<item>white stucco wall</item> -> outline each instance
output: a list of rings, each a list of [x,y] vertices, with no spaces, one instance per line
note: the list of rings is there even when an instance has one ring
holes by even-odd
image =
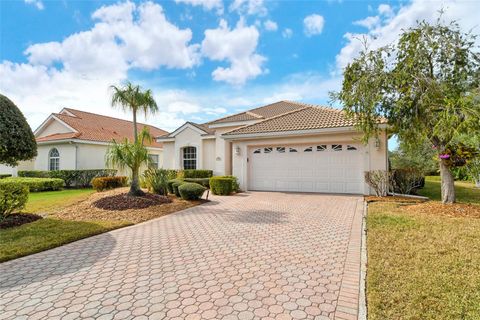
[[[58,133],[66,133],[73,132],[73,131],[58,121],[54,119],[52,119],[48,125],[46,125],[42,131],[38,132],[36,136],[37,138],[46,136]]]
[[[76,169],[76,156],[75,145],[68,143],[59,143],[57,144],[50,144],[46,145],[44,144],[40,145],[39,143],[37,150],[38,154],[34,162],[34,170],[48,170],[49,153],[52,148],[56,148],[59,152],[60,156],[59,166],[61,170],[67,170]]]
[[[253,147],[280,144],[293,144],[324,143],[326,144],[339,142],[343,143],[354,142],[358,143],[361,136],[359,133],[338,133],[334,134],[321,134],[309,136],[293,137],[252,139],[240,141],[233,141],[232,150],[232,172],[238,179],[241,189],[248,190],[248,184],[249,164],[247,160],[248,156],[248,150]],[[363,147],[363,165],[364,171],[373,170],[387,170],[387,144],[386,133],[383,133],[380,140],[380,148],[376,150],[374,138],[371,140],[368,145]],[[364,193],[368,194],[372,193],[369,187],[365,182],[364,187]],[[238,146],[240,153],[236,155],[234,151]]]
[[[214,170],[215,168],[215,154],[216,146],[215,139],[204,139],[202,144],[203,148],[203,162],[202,167],[203,169]]]

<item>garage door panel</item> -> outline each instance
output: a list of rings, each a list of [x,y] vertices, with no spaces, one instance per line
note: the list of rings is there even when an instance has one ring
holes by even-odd
[[[363,183],[363,176],[362,172],[363,164],[360,148],[356,150],[347,150],[347,145],[343,144],[340,151],[334,151],[334,145],[335,144],[297,145],[274,146],[260,149],[261,153],[250,152],[250,190],[281,191],[320,192],[343,193],[362,193]],[[339,150],[339,143],[335,147]],[[271,151],[265,154],[265,150]]]

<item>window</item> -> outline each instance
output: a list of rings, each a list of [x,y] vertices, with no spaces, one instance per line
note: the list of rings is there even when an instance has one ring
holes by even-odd
[[[274,150],[273,149],[272,147],[267,147],[265,148],[264,149],[264,153],[270,153]]]
[[[148,157],[149,155],[150,162],[149,166],[152,168],[158,169],[159,167],[159,155],[153,154],[149,154]]]
[[[293,148],[289,148],[289,152],[293,152],[291,153],[296,152],[297,152],[297,149]]]
[[[256,151],[255,149],[253,153],[256,154],[260,154],[261,153],[261,149],[256,149]]]
[[[304,152],[312,152],[313,151],[313,147],[308,147],[304,149]]]
[[[54,148],[50,150],[49,155],[49,170],[53,171],[58,170],[59,170],[59,164],[60,156],[59,151],[55,148]]]
[[[196,147],[184,147],[183,150],[183,169],[196,169],[197,157],[197,152]]]
[[[356,147],[351,145],[347,145],[347,150],[354,151],[352,150],[357,150],[357,148]]]
[[[342,145],[336,144],[332,145],[333,152],[334,151],[342,151]]]
[[[285,147],[278,147],[276,148],[277,152],[281,153],[285,153]]]
[[[317,151],[325,151],[327,147],[327,145],[318,145],[316,148]]]

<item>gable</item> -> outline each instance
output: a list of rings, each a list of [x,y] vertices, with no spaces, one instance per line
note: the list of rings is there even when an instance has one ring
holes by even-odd
[[[39,138],[55,134],[73,133],[76,132],[58,120],[53,117],[51,117],[40,127],[36,130],[38,130],[35,134],[36,138]]]

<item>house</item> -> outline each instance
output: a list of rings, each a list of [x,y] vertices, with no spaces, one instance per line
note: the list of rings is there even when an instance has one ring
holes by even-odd
[[[360,140],[362,134],[354,128],[355,122],[346,117],[343,111],[331,108],[289,101],[281,101],[225,117],[203,124],[187,122],[173,132],[158,137],[157,141],[163,143],[163,168],[184,169],[212,169],[215,175],[235,175],[238,179],[241,189],[246,190],[370,194],[371,190],[364,180],[364,172],[370,170],[384,170],[388,169],[386,124],[381,124],[384,129],[379,137],[372,139],[365,146]]]
[[[105,155],[109,144],[112,140],[121,141],[126,138],[133,142],[133,122],[69,108],[63,108],[60,112],[51,114],[34,132],[38,147],[38,155],[34,160],[20,163],[17,170],[55,170],[78,169],[105,169]],[[162,143],[154,140],[147,145],[152,161],[156,167],[162,167]],[[139,131],[147,127],[153,137],[166,134],[168,132],[149,125],[137,123]]]

